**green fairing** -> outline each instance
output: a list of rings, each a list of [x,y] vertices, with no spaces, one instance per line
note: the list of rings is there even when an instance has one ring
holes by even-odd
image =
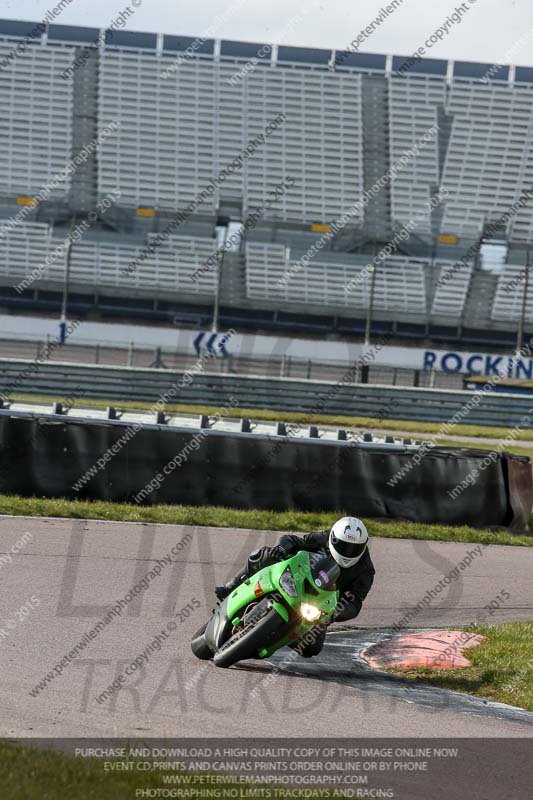
[[[265,568],[252,576],[231,593],[227,601],[227,615],[232,621],[241,620],[248,605],[274,593],[280,593],[286,603],[274,600],[273,607],[287,623],[289,616],[285,603],[298,613],[301,603],[308,603],[317,607],[324,613],[319,622],[323,623],[331,617],[337,604],[339,593],[334,590],[322,590],[316,585],[311,572],[308,552],[302,550],[293,557]],[[291,629],[293,636],[288,635],[264,651],[260,657],[266,658],[295,638],[294,635],[303,636],[315,626],[317,622],[310,622],[300,617],[300,622]],[[280,578],[289,564],[297,591],[297,597],[292,597],[280,586]],[[304,585],[306,578],[315,588],[316,594],[309,593]],[[262,590],[260,595],[254,594],[258,583]]]

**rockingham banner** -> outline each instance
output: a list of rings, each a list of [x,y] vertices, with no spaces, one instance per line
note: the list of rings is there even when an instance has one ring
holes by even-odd
[[[69,337],[69,343],[80,346],[104,346],[126,349],[132,345],[140,349],[161,348],[168,351],[198,356],[198,348],[205,349],[211,346],[221,358],[227,355],[278,361],[285,358],[323,364],[351,365],[362,359],[371,367],[378,366],[420,370],[432,370],[450,373],[528,379],[533,380],[533,358],[526,355],[498,354],[427,349],[415,347],[388,346],[385,337],[374,337],[368,347],[358,343],[237,333],[233,331],[223,337],[223,348],[219,351],[221,335],[210,344],[211,334],[207,329],[134,325],[94,322],[82,322]],[[58,334],[58,319],[5,315],[0,315],[0,339],[41,342]],[[526,342],[526,351],[530,353],[533,342]]]
[[[481,353],[473,353],[424,350],[422,369],[443,371],[449,373],[465,373],[470,375],[493,376],[498,375],[502,377],[512,378],[533,379],[533,359],[522,355],[493,355]]]
[[[480,352],[473,352],[440,350],[417,348],[383,347],[376,355],[373,361],[375,365],[421,370],[489,377],[498,375],[503,378],[516,378],[533,380],[533,358],[526,355],[507,354],[492,354]]]

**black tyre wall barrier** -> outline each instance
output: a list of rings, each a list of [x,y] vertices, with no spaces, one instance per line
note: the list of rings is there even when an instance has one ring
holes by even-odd
[[[2,411],[0,415],[0,492],[32,496],[84,498],[147,504],[166,503],[280,510],[341,511],[368,517],[399,517],[420,522],[526,529],[533,498],[530,458],[471,449],[431,448],[426,451],[418,447],[302,438],[146,425],[133,427],[122,421],[85,421]]]

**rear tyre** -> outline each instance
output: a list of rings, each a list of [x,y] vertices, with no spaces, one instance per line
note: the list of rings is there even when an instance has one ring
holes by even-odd
[[[263,615],[246,626],[229,639],[214,655],[213,660],[217,667],[227,668],[240,661],[256,657],[259,650],[281,636],[286,624],[275,609],[267,606]]]
[[[201,660],[211,660],[213,657],[213,653],[205,641],[204,633],[208,623],[205,623],[194,635],[191,642],[191,648],[194,655]]]

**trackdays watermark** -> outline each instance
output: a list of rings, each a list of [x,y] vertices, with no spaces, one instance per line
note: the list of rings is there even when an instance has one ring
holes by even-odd
[[[123,673],[119,673],[108,687],[96,697],[96,701],[100,704],[105,700],[110,698],[116,692],[123,688],[126,683],[127,677],[129,677],[149,663],[150,657],[154,652],[158,652],[162,649],[162,645],[169,639],[169,633],[173,633],[177,630],[178,626],[187,620],[193,612],[201,607],[201,603],[196,597],[192,597],[189,603],[177,612],[174,617],[179,621],[177,623],[174,618],[168,622],[165,627],[156,634],[149,643],[126,667]]]
[[[76,644],[57,663],[29,693],[33,697],[37,697],[58,676],[74,661],[78,659],[83,650],[94,641],[105,628],[114,622],[114,618],[122,616],[123,611],[134,601],[137,596],[142,596],[150,587],[152,582],[160,577],[162,571],[173,563],[172,556],[177,556],[193,539],[191,533],[186,533],[180,540],[173,545],[169,552],[155,563],[122,597],[118,599],[102,618],[89,630],[84,632]]]

